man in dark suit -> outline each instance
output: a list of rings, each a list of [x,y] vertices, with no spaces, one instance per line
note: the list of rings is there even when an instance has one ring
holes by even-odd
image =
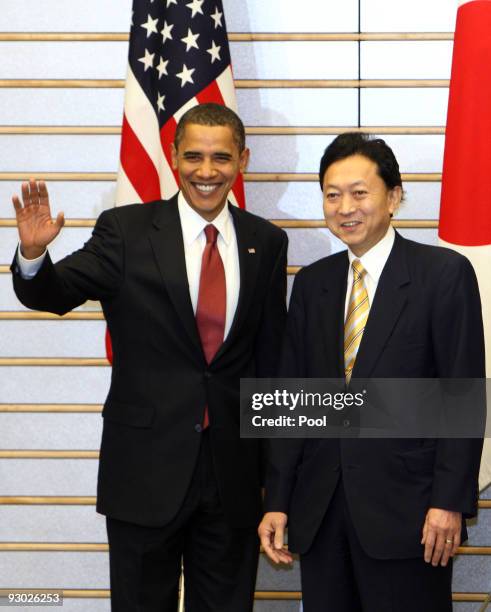
[[[451,610],[451,558],[466,535],[463,519],[476,515],[481,439],[391,438],[378,440],[345,436],[338,439],[278,440],[274,442],[266,484],[266,514],[258,530],[264,548],[274,562],[291,562],[291,551],[300,553],[304,612],[441,612]],[[484,378],[484,349],[481,308],[476,278],[469,261],[455,252],[406,240],[394,231],[389,221],[401,202],[402,184],[397,162],[386,142],[351,132],[338,137],[326,150],[319,166],[326,222],[331,232],[349,248],[304,268],[295,279],[280,370],[282,377],[343,378],[354,384],[357,378]],[[282,550],[284,530],[288,522],[290,551]]]
[[[262,219],[228,204],[226,198],[239,173],[245,170],[249,156],[242,122],[231,110],[213,103],[192,108],[180,120],[172,153],[173,164],[179,175],[181,191],[169,201],[119,207],[101,213],[91,237],[84,247],[53,265],[45,248],[63,226],[62,212],[52,221],[45,183],[32,181],[22,185],[22,201],[14,196],[21,246],[13,264],[14,286],[19,299],[28,307],[63,314],[90,299],[101,301],[114,348],[111,386],[103,410],[104,424],[99,469],[97,510],[107,516],[113,612],[175,612],[182,557],[186,582],[186,611],[245,612],[252,609],[258,551],[256,527],[261,514],[262,451],[260,441],[239,438],[239,378],[271,375],[274,371],[286,317],[286,262],[287,240],[285,233]]]

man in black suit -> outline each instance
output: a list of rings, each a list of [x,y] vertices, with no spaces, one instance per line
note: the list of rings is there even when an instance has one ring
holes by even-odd
[[[175,612],[182,557],[186,581],[186,609],[190,612],[245,612],[252,609],[258,553],[256,526],[261,515],[262,449],[259,441],[239,438],[239,378],[273,375],[286,317],[286,262],[287,240],[285,233],[262,219],[228,204],[226,198],[239,173],[245,170],[249,157],[242,121],[229,109],[213,104],[194,107],[180,119],[171,158],[179,175],[181,191],[170,200],[116,208],[101,213],[90,240],[79,250],[53,265],[45,248],[63,226],[62,212],[52,221],[45,183],[32,181],[22,185],[22,201],[14,196],[21,246],[12,266],[15,292],[27,307],[63,314],[90,299],[100,300],[112,339],[113,363],[111,386],[103,410],[104,424],[99,469],[97,510],[107,516],[113,612]]]
[[[477,514],[477,481],[481,447],[481,439],[390,438],[372,439],[345,436],[337,439],[279,440],[274,442],[266,484],[266,514],[259,528],[262,545],[274,562],[291,562],[291,551],[300,553],[304,612],[441,612],[451,610],[451,558],[466,535],[463,519]],[[484,348],[480,299],[475,275],[469,262],[456,252],[403,239],[389,223],[402,198],[402,183],[397,162],[386,142],[353,132],[339,136],[326,150],[319,166],[326,226],[349,248],[304,268],[295,279],[280,370],[282,377],[343,378],[347,381],[365,378],[484,378]],[[288,521],[289,551],[282,550],[284,530]]]

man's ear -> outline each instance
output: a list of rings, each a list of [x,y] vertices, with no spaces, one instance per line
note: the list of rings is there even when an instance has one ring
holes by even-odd
[[[172,167],[175,171],[177,168],[177,150],[174,143],[171,143],[171,155]]]
[[[250,157],[250,151],[248,148],[244,148],[240,155],[239,162],[239,169],[241,173],[244,173],[247,169]]]
[[[388,194],[389,200],[389,210],[391,218],[396,212],[399,208],[402,198],[402,194],[403,194],[401,186],[396,186],[390,190]]]

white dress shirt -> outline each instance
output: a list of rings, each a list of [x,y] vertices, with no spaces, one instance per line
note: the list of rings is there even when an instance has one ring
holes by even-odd
[[[344,319],[346,319],[353,281],[353,271],[352,264],[353,260],[358,259],[361,263],[366,272],[364,279],[365,286],[368,294],[370,309],[373,302],[381,275],[387,261],[393,246],[395,238],[395,231],[390,224],[387,232],[381,240],[362,256],[358,257],[348,248],[349,266],[347,285],[347,292],[345,302],[345,315]]]
[[[237,240],[232,216],[227,204],[212,223],[218,230],[217,246],[224,265],[226,286],[226,317],[224,335],[224,340],[227,336],[231,327],[237,306],[240,286],[240,273]],[[209,223],[188,205],[183,195],[179,191],[178,198],[178,209],[183,235],[185,259],[189,289],[193,310],[196,314],[199,289],[202,256],[206,243],[204,229]],[[21,253],[19,245],[17,260],[22,278],[28,279],[34,277],[39,270],[46,255],[46,251],[38,258],[31,260],[26,259]]]

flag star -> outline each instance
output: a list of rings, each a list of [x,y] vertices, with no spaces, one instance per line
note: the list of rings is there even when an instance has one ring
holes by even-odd
[[[215,22],[215,29],[218,27],[222,27],[222,21],[223,13],[222,13],[218,11],[218,7],[216,7],[215,12],[215,13],[211,15],[211,17]]]
[[[171,32],[174,27],[174,24],[169,24],[168,25],[166,21],[164,21],[164,26],[162,30],[161,29],[161,33],[163,37],[163,43],[165,43],[167,39],[173,39]]]
[[[200,35],[199,33],[197,34],[193,34],[191,30],[191,29],[188,28],[188,35],[180,40],[186,44],[186,49],[187,53],[192,47],[199,49],[198,45],[197,45],[196,41]]]
[[[167,0],[166,8],[167,8],[172,4],[178,5],[177,4],[177,0]]]
[[[166,96],[158,94],[157,105],[159,112],[161,111],[165,111],[164,101]]]
[[[221,46],[217,46],[213,40],[212,43],[212,47],[206,51],[211,55],[211,63],[214,63],[215,60],[221,60],[220,53]]]
[[[152,19],[150,15],[149,14],[147,18],[147,22],[141,25],[141,27],[147,30],[147,38],[149,38],[152,33],[157,33],[157,26],[158,18],[156,19]]]
[[[194,17],[198,12],[202,14],[203,14],[202,8],[201,8],[204,2],[204,0],[191,0],[193,1],[185,5],[192,10],[192,14],[191,17],[194,18]]]
[[[183,64],[183,69],[181,73],[177,73],[176,76],[181,79],[181,88],[182,86],[183,88],[186,83],[194,83],[192,76],[195,70],[194,68],[189,70],[185,64]]]
[[[146,72],[148,68],[153,67],[153,63],[155,54],[154,53],[150,54],[148,50],[149,49],[145,49],[145,55],[143,58],[139,58],[138,61],[142,62],[145,66],[144,71]]]
[[[161,56],[159,64],[156,68],[158,70],[159,74],[159,79],[160,79],[162,75],[168,75],[167,68],[167,66],[169,62],[169,60],[164,60]]]

